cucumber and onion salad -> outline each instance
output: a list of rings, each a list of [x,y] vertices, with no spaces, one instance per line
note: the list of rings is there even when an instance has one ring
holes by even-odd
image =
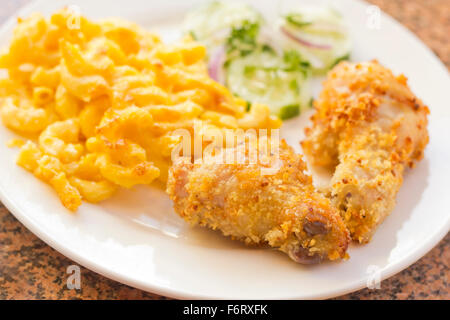
[[[280,16],[278,21],[272,26],[268,25],[260,13],[246,4],[214,1],[206,4],[188,14],[184,22],[184,30],[196,40],[204,44],[208,52],[208,70],[211,77],[226,86],[236,95],[246,100],[249,106],[256,102],[268,105],[273,114],[284,120],[297,116],[312,105],[310,81],[313,74],[326,71],[339,61],[347,57],[351,46],[341,18],[332,9],[314,8],[318,12],[308,9],[297,9]],[[311,48],[311,44],[317,45]]]

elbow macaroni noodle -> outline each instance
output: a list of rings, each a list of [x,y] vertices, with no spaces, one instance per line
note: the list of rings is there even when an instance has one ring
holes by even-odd
[[[228,89],[209,78],[204,60],[205,48],[188,37],[173,45],[164,44],[157,36],[129,22],[113,19],[94,22],[80,16],[78,28],[70,28],[70,10],[64,9],[47,19],[38,13],[19,21],[9,47],[0,56],[0,69],[6,69],[8,76],[0,79],[0,116],[5,126],[30,139],[23,145],[15,140],[11,145],[21,147],[17,163],[54,188],[66,208],[75,211],[83,200],[95,203],[111,197],[118,187],[129,188],[138,184],[150,184],[156,179],[165,182],[171,162],[171,152],[180,141],[179,128],[193,132],[194,126],[200,126],[202,134],[207,138],[209,130],[261,128],[266,129],[279,128],[280,120],[271,116],[266,106],[254,104],[250,112],[246,112],[246,102],[232,95]]]

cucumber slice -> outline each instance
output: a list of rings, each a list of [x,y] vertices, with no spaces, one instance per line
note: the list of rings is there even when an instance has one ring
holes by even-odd
[[[297,61],[293,52],[286,52],[283,58],[271,51],[259,49],[250,54],[231,60],[228,65],[226,71],[226,84],[232,92],[244,99],[253,103],[260,103],[268,105],[272,114],[276,115],[284,120],[298,115],[303,110],[309,107],[309,102],[311,98],[311,93],[309,81],[310,72],[306,65],[301,65],[301,60],[297,54]]]

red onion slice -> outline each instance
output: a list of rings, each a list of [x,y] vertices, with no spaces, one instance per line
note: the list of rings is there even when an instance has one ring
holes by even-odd
[[[328,50],[332,49],[332,46],[330,45],[322,44],[318,44],[312,43],[295,35],[285,28],[283,27],[280,28],[283,34],[284,34],[291,39],[296,42],[307,47],[317,49]]]
[[[208,67],[208,72],[210,77],[214,80],[222,84],[225,84],[225,79],[223,71],[223,65],[225,61],[225,50],[224,46],[220,46],[216,48],[215,48],[212,53],[209,60]]]

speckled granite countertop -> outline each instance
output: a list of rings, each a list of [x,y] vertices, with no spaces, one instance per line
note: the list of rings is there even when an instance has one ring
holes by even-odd
[[[0,299],[165,299],[165,297],[141,291],[105,278],[89,270],[81,268],[83,286],[80,290],[67,290],[66,285],[67,276],[66,268],[74,262],[55,251],[31,233],[7,211],[0,202]],[[379,290],[364,289],[338,298],[339,299],[450,299],[449,285],[450,265],[450,233],[434,249],[413,265],[396,275],[382,282]],[[450,69],[450,0],[369,0],[374,4],[398,20],[422,39]],[[8,16],[30,0],[0,0],[0,23],[3,23]]]

